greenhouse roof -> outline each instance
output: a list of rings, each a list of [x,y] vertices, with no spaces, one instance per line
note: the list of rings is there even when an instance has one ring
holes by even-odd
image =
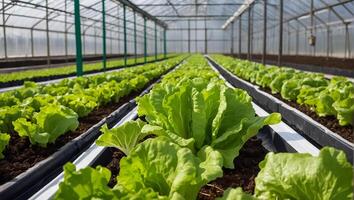
[[[107,26],[115,26],[115,20],[123,15],[119,7],[119,2],[130,2],[134,4],[144,12],[145,11],[151,15],[153,20],[156,19],[166,22],[168,24],[178,21],[191,20],[219,20],[224,23],[233,16],[236,11],[243,5],[247,5],[250,0],[180,0],[176,1],[168,0],[110,0],[106,2]],[[73,16],[74,12],[73,0],[30,0],[26,1],[22,0],[2,0],[3,5],[1,9],[5,9],[5,21],[6,26],[21,27],[36,29],[45,29],[45,22],[47,18],[56,25],[51,24],[51,29],[55,29],[62,30],[65,22],[69,24],[73,24],[74,20]],[[351,0],[316,0],[313,5],[314,17],[315,23],[321,26],[350,23],[354,22],[354,2]],[[284,18],[285,22],[297,24],[304,27],[310,26],[311,5],[311,1],[305,0],[284,0]],[[89,27],[100,26],[102,9],[101,0],[80,0],[81,14],[83,25]],[[269,8],[267,19],[269,21],[268,26],[273,26],[279,23],[277,15],[279,8],[279,1],[275,0],[267,0],[268,10]],[[263,20],[262,12],[263,8],[263,0],[255,0],[253,4],[255,10],[253,21],[256,23]],[[133,16],[133,11],[127,14],[127,20],[132,20]],[[138,18],[138,22],[142,22],[143,18]],[[247,20],[247,16],[242,16],[244,20]],[[161,21],[159,25],[164,25]]]

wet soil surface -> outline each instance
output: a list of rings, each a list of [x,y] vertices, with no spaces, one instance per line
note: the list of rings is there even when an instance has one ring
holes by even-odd
[[[254,192],[255,184],[255,178],[260,170],[258,165],[264,158],[268,151],[263,147],[260,140],[254,137],[247,141],[243,147],[240,151],[240,155],[234,160],[235,169],[223,169],[223,177],[217,179],[209,183],[202,188],[201,189],[198,196],[198,199],[203,200],[209,200],[214,199],[221,196],[226,189],[230,187],[242,187],[244,191],[251,194]],[[110,151],[112,151],[112,161],[106,166],[112,173],[110,181],[108,186],[112,188],[117,184],[116,177],[118,176],[120,168],[119,161],[125,156],[124,153],[117,149],[111,148]]]
[[[115,178],[119,175],[120,167],[120,160],[124,157],[126,156],[123,152],[118,149],[112,148],[110,148],[110,150],[112,153],[112,161],[106,166],[111,172],[111,176],[110,180],[108,184],[108,186],[112,188],[117,184],[117,179]]]
[[[261,144],[261,140],[254,137],[247,141],[240,151],[239,157],[236,157],[234,161],[235,169],[223,169],[223,177],[217,179],[209,183],[203,187],[201,189],[198,196],[198,199],[203,200],[212,200],[222,196],[225,190],[230,187],[234,188],[238,187],[242,187],[243,191],[244,191],[250,194],[254,194],[255,182],[255,178],[260,170],[259,166],[258,166],[261,161],[264,160],[265,156],[268,152]]]
[[[47,148],[36,146],[31,144],[28,138],[21,137],[15,132],[10,133],[11,137],[9,144],[4,152],[5,158],[0,161],[0,184],[2,184],[13,179],[18,175],[35,165],[37,163],[45,159],[57,151],[63,146],[75,138],[86,132],[91,127],[96,124],[120,107],[121,105],[140,94],[141,91],[137,92],[133,92],[129,95],[125,97],[121,98],[120,103],[111,103],[104,106],[96,109],[87,116],[79,119],[79,127],[74,131],[69,132],[59,137],[54,144],[48,144]]]
[[[323,125],[335,133],[352,143],[354,142],[354,131],[353,126],[349,125],[350,126],[340,126],[338,121],[335,116],[331,116],[321,117],[316,114],[316,112],[312,111],[309,107],[305,105],[301,105],[295,102],[286,100],[282,98],[280,94],[272,94],[270,90],[267,88],[262,88],[260,89],[270,94],[302,112],[321,124]]]

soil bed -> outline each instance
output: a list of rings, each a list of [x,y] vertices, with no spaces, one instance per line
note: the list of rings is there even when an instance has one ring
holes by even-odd
[[[260,139],[253,137],[247,141],[240,151],[239,157],[236,157],[234,161],[235,169],[223,169],[223,177],[217,179],[213,181],[202,187],[199,193],[198,198],[200,200],[212,200],[222,196],[225,190],[230,187],[234,188],[238,187],[242,187],[243,191],[252,194],[254,193],[255,183],[255,178],[260,170],[258,164],[263,160],[268,152],[262,145]]]
[[[338,121],[335,116],[331,116],[323,117],[318,116],[316,112],[312,111],[309,107],[305,105],[301,105],[295,102],[286,100],[282,98],[280,94],[273,94],[270,92],[272,91],[267,88],[259,88],[269,94],[270,94],[302,112],[310,117],[319,123],[323,125],[335,133],[339,135],[348,141],[352,143],[354,142],[353,126],[349,125],[350,126],[340,126]]]
[[[141,91],[137,92],[133,92],[129,95],[122,97],[119,103],[110,103],[102,107],[96,109],[87,116],[79,119],[79,127],[74,131],[72,131],[60,136],[55,143],[47,145],[47,148],[36,146],[31,144],[28,138],[21,137],[15,132],[9,133],[11,134],[11,138],[8,146],[4,152],[5,158],[0,161],[0,185],[15,178],[15,177],[33,166],[37,163],[45,159],[54,153],[67,143],[84,133],[91,127],[99,122],[117,109],[126,102],[139,95]]]
[[[217,179],[211,182],[202,188],[201,189],[198,196],[198,199],[203,200],[210,200],[222,196],[224,190],[230,187],[242,187],[244,191],[252,194],[254,192],[255,182],[255,178],[260,170],[258,164],[263,160],[268,152],[262,145],[261,140],[254,137],[247,141],[243,147],[240,151],[240,155],[234,160],[235,169],[223,169],[223,177]],[[112,151],[112,161],[106,166],[111,172],[111,178],[108,186],[112,188],[117,184],[116,177],[118,176],[120,168],[119,161],[126,155],[118,149],[110,148],[110,151]]]

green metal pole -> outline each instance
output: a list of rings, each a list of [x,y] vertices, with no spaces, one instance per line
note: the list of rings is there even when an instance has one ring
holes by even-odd
[[[145,17],[144,18],[144,63],[148,62],[147,61],[147,40],[146,25],[146,21],[147,21]]]
[[[123,23],[124,29],[124,66],[127,66],[127,29],[126,25],[127,27],[126,20],[126,5],[123,5],[123,9],[124,25]]]
[[[157,52],[158,54],[157,50],[158,52],[157,43],[157,24],[155,21],[155,28],[154,26],[155,30],[154,28],[155,34],[154,32],[155,38],[155,60],[157,60]]]
[[[135,61],[135,65],[137,62],[137,38],[136,23],[136,13],[134,10],[134,49]]]
[[[168,57],[167,56],[167,47],[166,34],[166,28],[164,28],[164,58]]]
[[[80,12],[80,1],[78,0],[74,0],[74,5],[75,23],[75,31],[76,49],[76,70],[77,76],[81,76],[83,75],[83,71],[82,54],[82,48],[81,35],[81,31]]]
[[[105,0],[102,0],[102,29],[103,37],[102,35],[103,43],[103,57],[102,55],[103,63],[103,70],[106,71],[106,26],[105,9]]]

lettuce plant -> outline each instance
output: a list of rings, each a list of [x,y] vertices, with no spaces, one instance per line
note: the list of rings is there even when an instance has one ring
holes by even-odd
[[[219,152],[215,151],[210,147],[205,147],[198,153],[198,157],[194,155],[190,149],[181,147],[163,138],[154,138],[145,141],[136,146],[131,153],[120,161],[120,173],[117,179],[118,184],[116,187],[123,191],[127,191],[130,193],[136,193],[145,189],[150,189],[158,194],[160,198],[177,199],[195,199],[201,187],[212,180],[222,176],[222,157]]]
[[[145,117],[149,124],[144,127],[142,131],[152,134],[166,136],[181,146],[190,148],[193,152],[197,152],[205,146],[210,146],[221,153],[224,159],[224,166],[230,168],[234,168],[233,161],[243,145],[248,139],[257,134],[259,129],[268,124],[278,123],[280,120],[280,114],[272,114],[267,117],[256,117],[253,109],[250,96],[244,91],[237,89],[231,89],[216,81],[209,82],[199,78],[191,80],[182,80],[179,82],[166,83],[156,87],[148,94],[138,99],[138,114]]]
[[[231,200],[232,199],[254,199],[267,200],[286,199],[309,200],[330,200],[335,199],[348,200],[353,199],[353,170],[352,166],[347,160],[344,152],[331,147],[324,147],[318,156],[311,156],[310,154],[294,153],[268,153],[263,161],[259,164],[261,169],[256,178],[255,194],[252,198],[248,195],[241,192],[241,188],[235,189],[230,189],[225,192],[223,199]],[[233,196],[230,195],[232,192]]]
[[[59,136],[69,131],[73,131],[77,128],[79,124],[78,119],[78,115],[72,110],[64,106],[58,105],[47,105],[49,106],[42,107],[40,111],[34,115],[34,119],[31,121],[29,121],[25,118],[20,118],[13,122],[14,130],[18,132],[19,136],[24,137],[28,137],[32,144],[37,144],[44,147],[49,143],[53,143]]]
[[[110,129],[108,129],[107,125],[104,125],[101,129],[102,135],[96,140],[96,144],[100,146],[113,147],[117,148],[122,151],[125,155],[129,155],[132,150],[147,134],[142,133],[141,131],[142,127],[147,124],[140,120],[136,120],[138,121],[130,121],[118,127]]]

